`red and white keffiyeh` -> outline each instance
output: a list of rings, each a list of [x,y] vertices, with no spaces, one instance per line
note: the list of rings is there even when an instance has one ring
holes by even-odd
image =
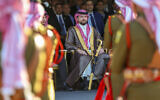
[[[143,8],[143,10],[148,22],[150,25],[152,29],[155,34],[155,36],[156,42],[160,53],[160,0],[132,0],[132,2],[138,5]]]
[[[134,14],[131,8],[131,4],[130,0],[115,0],[115,3],[119,6],[123,16],[124,16],[126,22],[128,22],[132,20],[133,18],[134,20]]]
[[[0,0],[0,10],[1,8],[0,17],[0,31],[2,32],[3,38],[2,48],[1,55],[2,73],[3,71],[2,77],[2,81],[3,87],[2,85],[1,91],[3,95],[5,100],[9,100],[8,96],[13,95],[15,91],[15,89],[18,89],[25,88],[28,83],[28,77],[25,62],[24,55],[24,51],[26,42],[26,38],[23,30],[25,21],[25,17],[29,8],[29,0]]]

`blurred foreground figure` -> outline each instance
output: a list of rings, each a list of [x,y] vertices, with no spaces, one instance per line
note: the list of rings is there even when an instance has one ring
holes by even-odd
[[[123,35],[121,34],[117,32],[121,26],[127,22],[131,21],[132,19],[133,21],[133,11],[131,9],[131,4],[129,0],[115,0],[115,2],[120,9],[116,9],[120,11],[116,11],[119,12],[115,14],[111,16],[110,15],[105,25],[104,36],[104,48],[107,48],[108,52],[110,49],[114,49],[115,46],[116,48],[115,44],[116,46],[116,42],[120,41],[119,40],[115,40],[117,33],[118,33],[118,36]],[[120,12],[122,13],[119,13]]]
[[[28,36],[29,37],[28,44],[26,48],[26,59],[28,70],[29,75],[31,82],[32,89],[32,93],[38,98],[44,100],[54,100],[55,96],[53,82],[52,78],[52,74],[49,71],[49,69],[53,67],[53,57],[55,53],[55,50],[60,43],[62,44],[60,40],[60,37],[58,33],[55,29],[55,28],[47,24],[49,16],[45,13],[43,7],[39,4],[41,3],[34,2],[31,2],[30,11],[27,17],[27,22],[26,24],[29,28],[27,32],[29,33]],[[54,63],[58,64],[57,60],[54,59]]]
[[[119,42],[121,35],[125,33],[120,33],[119,30],[123,24],[124,24],[132,20],[133,20],[133,11],[131,9],[131,1],[129,0],[115,0],[116,5],[121,9],[117,9],[117,13],[111,16],[109,16],[108,21],[107,21],[105,26],[104,41],[104,48],[106,48],[110,56],[110,62],[111,62],[113,53]],[[111,63],[108,63],[108,65],[106,69],[106,72],[103,79],[102,79],[98,89],[97,94],[95,98],[95,100],[102,100],[103,94],[106,86],[107,90],[106,100],[111,100],[113,99],[112,96],[111,80],[110,75],[110,65]],[[121,14],[120,12],[121,10]]]
[[[30,2],[23,0],[12,1],[7,0],[1,2],[0,7],[2,11],[0,15],[0,30],[2,33],[2,40],[3,38],[2,45],[1,58],[2,72],[3,74],[1,75],[2,79],[2,82],[0,94],[3,94],[1,100],[42,100],[40,99],[47,100],[54,100],[54,88],[51,76],[53,74],[49,74],[49,69],[52,65],[53,57],[56,46],[58,41],[55,34],[58,34],[56,30],[51,26],[46,23],[48,18],[47,16],[44,16],[44,10],[40,3],[39,3],[34,0],[34,2]],[[51,73],[54,71],[50,70]]]
[[[26,90],[27,87],[28,89],[29,84],[27,72],[25,63],[24,54],[25,47],[26,41],[26,37],[24,33],[24,29],[25,17],[27,13],[29,6],[29,1],[27,0],[1,0],[0,7],[1,10],[0,15],[0,30],[2,33],[2,41],[3,39],[2,46],[1,54],[2,78],[2,82],[1,93],[3,97],[4,100],[9,100],[13,99],[16,100],[15,96],[13,95],[15,94],[22,91]],[[29,96],[25,96],[27,95],[23,96],[28,100],[30,100]],[[29,92],[28,95],[30,95]]]
[[[119,42],[114,50],[112,59],[111,64],[111,78],[112,82],[113,98],[115,100],[121,100],[125,99],[130,100],[159,100],[160,96],[159,94],[160,90],[160,65],[159,63],[160,59],[160,55],[158,51],[158,42],[154,41],[157,39],[157,35],[154,35],[160,30],[159,25],[160,22],[158,17],[156,16],[160,16],[160,12],[158,2],[159,4],[159,0],[132,0],[133,6],[133,8],[137,14],[137,18],[133,21],[130,22],[125,25],[123,25],[119,31],[122,34]]]

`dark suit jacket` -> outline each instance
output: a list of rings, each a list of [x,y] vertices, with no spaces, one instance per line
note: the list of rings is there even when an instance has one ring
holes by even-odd
[[[69,15],[61,15],[63,16],[64,24],[65,22],[66,31],[68,31],[68,29],[72,26],[74,26],[74,24],[70,18]]]
[[[104,24],[105,24],[108,18],[109,14],[106,12],[103,13],[105,14],[103,18],[104,18]]]
[[[61,28],[55,13],[52,8],[49,8],[48,11],[47,11],[49,16],[48,23],[49,24],[55,27],[56,29],[59,33],[60,35],[61,31]]]
[[[71,9],[71,15],[74,16],[75,14],[79,9],[79,7],[77,6],[72,6]]]
[[[104,22],[103,18],[101,14],[97,12],[93,12],[93,13],[96,23],[99,33],[100,31],[101,36],[103,36],[104,32]]]

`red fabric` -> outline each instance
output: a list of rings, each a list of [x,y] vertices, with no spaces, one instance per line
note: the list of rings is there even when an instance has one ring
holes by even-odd
[[[108,26],[109,32],[111,36],[111,38],[113,34],[111,24],[111,16],[109,16],[108,21]],[[112,48],[112,41],[110,44],[110,48]]]
[[[126,61],[126,65],[129,66],[129,63],[128,65],[129,61],[129,51],[131,47],[131,43],[130,32],[130,24],[128,22],[126,25],[126,39],[128,51],[128,53]]]
[[[60,50],[64,50],[63,44],[62,43],[60,39],[60,36],[56,29],[54,29],[52,30],[54,34],[58,40],[58,43],[56,47],[55,54],[53,62],[53,64],[59,64],[62,59],[63,59],[64,53],[65,52],[61,52],[60,58],[58,60],[59,52],[59,48],[60,46]]]
[[[107,76],[109,83],[109,89],[110,87],[109,92],[108,90],[106,96],[105,100],[113,100],[112,87],[111,80],[111,76],[110,78],[111,74],[111,70],[110,72],[110,76],[109,77]],[[107,67],[108,71],[110,69],[111,59],[110,59],[108,63]]]
[[[110,35],[112,36],[113,33],[112,33],[111,20],[111,16],[109,16],[108,23],[108,27]]]
[[[156,81],[160,81],[160,76],[155,79],[153,80]]]
[[[127,44],[127,48],[130,49],[131,45],[130,32],[130,26],[128,22],[126,25],[126,36]]]
[[[57,60],[57,64],[59,64],[63,58],[64,54],[64,52],[61,52],[60,58]],[[62,42],[59,43],[60,47],[60,50],[64,50],[64,48]]]
[[[95,99],[96,100],[102,100],[105,88],[104,77],[101,81],[99,86],[97,92]]]
[[[105,88],[104,77],[101,81],[96,95],[95,100],[102,100],[103,98],[103,96]],[[111,81],[109,77],[105,77],[105,78],[109,78],[110,90],[108,91],[107,92],[105,99],[106,100],[113,100],[112,91],[111,85]]]
[[[59,52],[58,53],[59,49],[59,45],[58,43],[55,50],[55,54],[54,58],[53,63],[56,64],[58,58]]]
[[[108,77],[109,81],[109,86],[110,90],[108,91],[107,92],[105,100],[113,100],[112,87],[111,81],[111,77]]]
[[[109,89],[110,87],[109,92],[108,90],[106,96],[105,100],[113,100],[112,90],[111,79],[110,74],[109,77],[106,75],[104,75],[103,79],[102,79],[98,88],[97,93],[95,99],[96,100],[102,100],[105,88],[105,85],[104,78],[108,78],[109,82]],[[109,69],[111,60],[108,62],[107,68],[105,69]],[[107,73],[107,70],[106,71]]]
[[[112,93],[111,89],[109,92],[108,90],[105,100],[113,100]]]
[[[124,82],[123,86],[120,93],[120,96],[123,97],[124,100],[127,100],[125,93],[126,93],[126,90],[129,84],[128,82]]]

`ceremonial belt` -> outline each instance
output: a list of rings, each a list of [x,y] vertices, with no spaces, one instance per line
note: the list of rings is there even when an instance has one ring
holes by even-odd
[[[125,69],[123,73],[124,79],[126,81],[132,83],[145,83],[155,81],[159,81],[160,79],[160,69],[156,69],[146,68],[139,68],[133,67],[129,67]]]
[[[130,85],[133,83],[137,83],[141,84],[154,82],[159,81],[160,81],[160,69],[154,68],[147,68],[149,67],[145,68],[132,67],[128,67],[124,70],[123,75],[124,79],[124,83],[120,93],[120,95],[117,100],[126,100],[125,94],[127,89],[129,86]]]

